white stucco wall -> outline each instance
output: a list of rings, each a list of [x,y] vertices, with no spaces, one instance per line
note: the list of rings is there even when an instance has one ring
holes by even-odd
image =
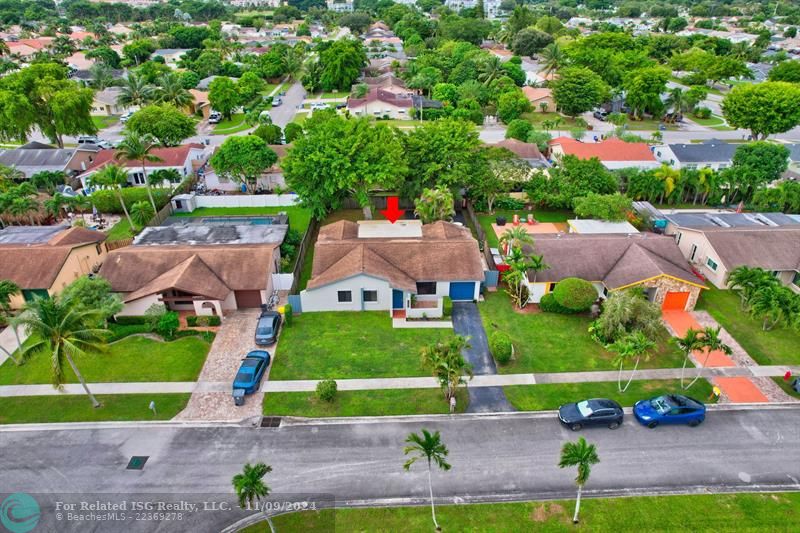
[[[683,228],[668,228],[668,232],[674,232],[674,237],[683,256],[715,286],[721,289],[726,289],[727,270],[720,260],[718,255],[712,247],[702,232],[690,230]],[[709,257],[718,265],[716,271],[707,266],[707,261]],[[693,260],[692,257],[692,251],[693,246],[697,247]]]
[[[143,316],[150,307],[155,304],[160,304],[158,294],[148,296],[126,303],[122,311],[117,314],[117,316]],[[121,293],[120,296],[124,299],[126,295]]]
[[[388,282],[374,277],[362,274],[345,279],[338,282],[314,289],[306,289],[301,292],[302,312],[325,311],[362,311],[361,290],[376,290],[378,294],[377,302],[364,302],[363,310],[390,310],[392,303],[392,289]],[[351,291],[353,301],[345,303],[338,302],[338,291],[346,291]]]

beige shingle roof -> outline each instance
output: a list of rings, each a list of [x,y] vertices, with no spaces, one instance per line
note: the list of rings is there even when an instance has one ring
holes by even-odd
[[[800,270],[800,229],[765,227],[763,228],[729,228],[705,229],[704,234],[724,265],[729,270],[743,265],[763,268],[767,270]]]

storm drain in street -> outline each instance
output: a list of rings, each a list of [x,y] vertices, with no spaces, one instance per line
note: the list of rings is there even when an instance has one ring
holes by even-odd
[[[131,470],[143,470],[144,466],[150,456],[132,456],[126,468],[126,469]]]
[[[281,421],[281,417],[262,417],[262,419],[260,427],[265,428],[275,428],[280,426]]]

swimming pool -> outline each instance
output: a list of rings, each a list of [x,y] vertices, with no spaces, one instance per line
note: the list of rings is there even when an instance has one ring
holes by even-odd
[[[283,214],[276,214],[274,215],[244,216],[219,216],[197,217],[170,217],[167,221],[167,225],[178,224],[218,225],[275,225],[280,224],[284,225],[288,224],[288,216]]]

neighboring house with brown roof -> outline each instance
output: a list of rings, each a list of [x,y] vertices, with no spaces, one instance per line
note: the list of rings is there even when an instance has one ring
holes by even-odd
[[[559,281],[573,276],[592,282],[598,293],[598,298],[604,298],[611,292],[637,286],[644,288],[648,298],[665,308],[693,310],[704,284],[692,271],[673,240],[669,237],[651,234],[621,235],[615,234],[537,234],[533,254],[542,255],[548,269],[535,273],[531,270],[528,274],[529,302],[538,303],[543,295],[552,292]]]
[[[70,176],[75,176],[90,166],[100,152],[100,148],[94,145],[83,144],[75,148],[66,148],[62,149],[51,147],[39,147],[39,145],[23,146],[19,148],[4,150],[0,150],[0,165],[14,168],[24,173],[27,179],[38,173],[45,171],[60,171]]]
[[[58,294],[69,284],[81,276],[95,272],[106,256],[105,234],[80,227],[68,228],[64,226],[10,226],[0,230],[0,279],[12,281],[22,289],[21,295],[15,295],[11,300],[11,307],[15,309],[37,296],[46,297]]]
[[[189,89],[189,92],[192,96],[193,100],[189,105],[191,113],[196,115],[199,114],[203,120],[208,120],[211,110],[210,100],[208,94],[208,92],[195,89]]]
[[[513,138],[509,138],[489,146],[493,146],[506,149],[515,154],[533,168],[538,168],[549,167],[550,164],[540,151],[536,144],[523,142]]]
[[[374,77],[365,77],[359,82],[368,85],[370,90],[378,88],[396,95],[407,96],[415,93],[416,91],[408,88],[403,80],[390,73],[389,73]]]
[[[417,109],[442,108],[442,102],[407,93],[403,94],[396,94],[391,91],[376,87],[370,89],[364,98],[347,97],[347,108],[350,113],[357,116],[368,116],[383,117],[393,119],[407,119],[412,117],[411,108]]]
[[[556,107],[554,99],[550,88],[540,88],[528,86],[525,86],[521,89],[530,102],[534,112],[550,112],[555,111]]]
[[[676,226],[673,230],[675,240],[685,258],[705,277],[715,286],[721,289],[728,289],[728,277],[731,271],[739,266],[758,267],[773,272],[778,279],[796,292],[800,292],[800,225],[789,225],[777,227],[753,226],[724,227],[695,225],[691,228],[688,224]]]
[[[119,105],[117,101],[122,89],[119,87],[109,87],[95,93],[92,105],[92,115],[105,116],[111,116],[120,115],[131,109],[125,105]]]
[[[426,225],[416,220],[402,220],[392,224],[386,221],[341,221],[322,227],[315,247],[311,278],[301,294],[302,311],[351,311],[374,310],[390,311],[395,317],[441,317],[444,296],[456,301],[478,300],[484,269],[477,242],[465,227],[441,221]]]
[[[147,161],[146,166],[147,175],[158,170],[167,169],[174,169],[183,177],[187,176],[202,164],[206,160],[205,145],[194,143],[171,147],[156,147],[150,153],[160,159],[159,161]],[[128,183],[134,186],[144,186],[145,178],[140,161],[121,161],[116,159],[117,150],[102,150],[87,169],[78,176],[84,188],[88,187],[91,176],[109,164],[116,164],[125,168],[128,172]]]
[[[273,290],[272,274],[280,271],[280,245],[288,228],[284,225],[270,225],[232,224],[206,225],[189,223],[148,228],[136,238],[134,245],[112,251],[103,264],[99,274],[110,282],[113,291],[120,294],[125,306],[120,315],[144,315],[148,308],[155,304],[164,304],[170,309],[191,311],[199,315],[222,315],[227,311],[243,308],[255,308],[267,302]]]
[[[581,159],[590,159],[594,157],[598,158],[605,167],[611,170],[634,167],[643,169],[658,168],[661,164],[655,157],[648,144],[644,143],[629,143],[616,138],[610,138],[600,142],[586,142],[578,141],[568,137],[557,137],[549,142],[553,159],[558,160],[565,155],[573,155]]]

